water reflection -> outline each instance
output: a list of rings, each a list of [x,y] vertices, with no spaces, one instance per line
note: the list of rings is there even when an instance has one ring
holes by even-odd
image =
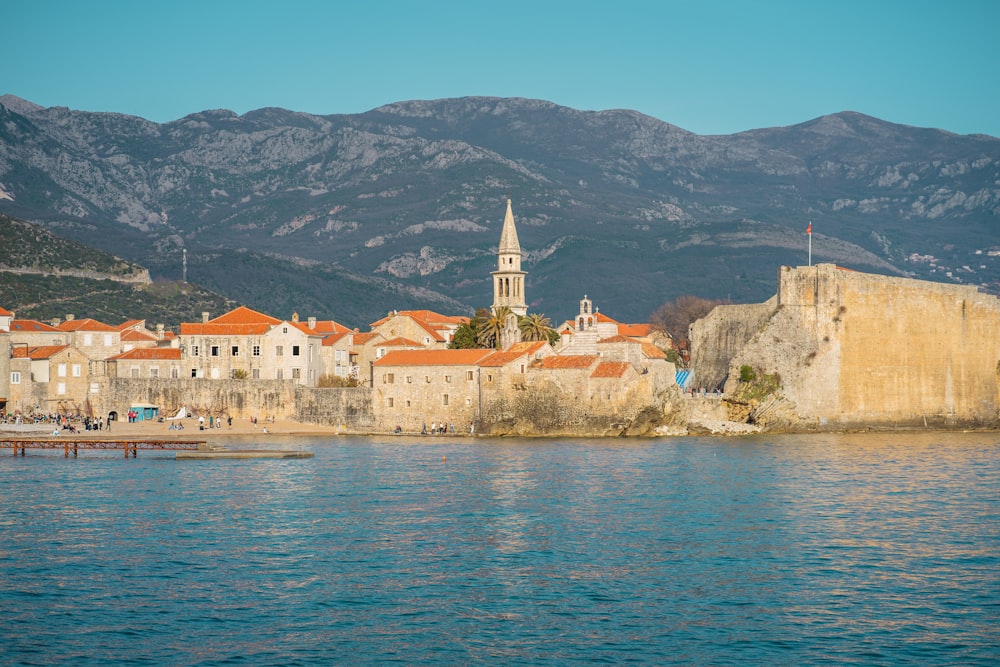
[[[1000,456],[991,434],[908,434],[636,441],[544,441],[380,438],[288,439],[316,452],[316,459],[201,462],[142,459],[69,460],[30,456],[0,460],[0,488],[6,501],[0,516],[0,609],[10,610],[0,628],[0,642],[11,662],[297,663],[562,664],[592,661],[667,664],[933,663],[986,664],[995,663],[1000,533],[997,520]]]

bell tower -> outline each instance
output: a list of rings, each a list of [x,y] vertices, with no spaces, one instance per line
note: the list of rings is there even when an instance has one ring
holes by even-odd
[[[495,314],[499,307],[506,306],[517,316],[524,316],[527,312],[524,290],[524,278],[527,273],[521,270],[521,251],[514,222],[511,201],[508,197],[506,211],[498,251],[498,269],[492,272],[494,291],[492,310]]]

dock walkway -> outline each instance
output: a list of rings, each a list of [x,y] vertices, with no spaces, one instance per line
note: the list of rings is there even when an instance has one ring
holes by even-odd
[[[20,454],[24,456],[27,449],[64,449],[64,456],[68,458],[71,451],[75,458],[80,450],[123,450],[125,457],[136,458],[138,450],[171,451],[197,451],[206,448],[206,441],[186,440],[139,439],[69,439],[47,438],[0,438],[0,448],[12,448],[15,456]]]

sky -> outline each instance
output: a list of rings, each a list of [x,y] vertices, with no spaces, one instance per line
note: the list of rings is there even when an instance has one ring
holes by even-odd
[[[793,0],[523,1],[241,0],[0,0],[4,38],[0,90],[42,105],[123,113],[162,123],[207,109],[230,109],[240,114],[266,106],[317,114],[359,113],[396,101],[480,95],[542,99],[581,110],[632,109],[699,134],[726,134],[757,128],[792,125],[838,111],[856,111],[895,123],[1000,137],[1000,0]]]

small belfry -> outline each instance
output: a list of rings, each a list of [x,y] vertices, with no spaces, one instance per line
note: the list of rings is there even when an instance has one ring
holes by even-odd
[[[528,312],[524,292],[524,279],[527,273],[521,270],[521,251],[515,225],[511,201],[508,197],[506,211],[498,251],[498,269],[492,272],[494,289],[494,296],[491,310],[495,315],[500,307],[506,307],[517,316],[524,316]]]

